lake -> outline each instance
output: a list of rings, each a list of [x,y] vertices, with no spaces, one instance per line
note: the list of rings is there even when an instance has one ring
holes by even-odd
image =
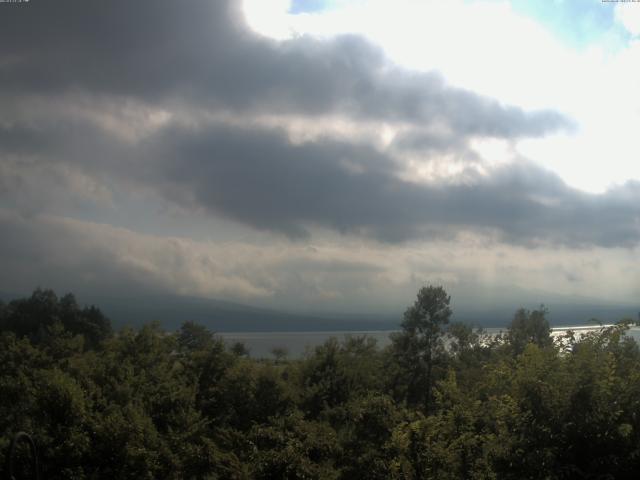
[[[256,358],[272,357],[271,351],[275,348],[283,348],[287,350],[290,358],[297,358],[302,356],[307,348],[313,348],[322,344],[331,337],[335,337],[341,340],[346,336],[366,336],[376,339],[378,347],[383,348],[391,343],[389,335],[398,330],[383,330],[379,331],[332,331],[310,332],[232,332],[218,333],[227,343],[242,342],[249,349],[251,357]],[[561,335],[572,329],[577,336],[597,329],[601,326],[585,325],[565,326],[552,328],[552,336]],[[627,334],[640,342],[640,327],[632,327]],[[494,335],[505,330],[504,328],[485,328],[486,333]]]

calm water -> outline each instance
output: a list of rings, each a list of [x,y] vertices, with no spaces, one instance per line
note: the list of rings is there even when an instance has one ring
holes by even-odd
[[[384,347],[391,343],[389,336],[393,331],[357,331],[347,332],[343,331],[305,332],[238,332],[218,333],[226,342],[231,343],[239,341],[243,343],[249,348],[251,356],[256,358],[272,356],[271,350],[280,347],[287,349],[290,358],[301,357],[307,348],[313,348],[322,344],[331,337],[341,340],[348,336],[365,336],[375,338],[379,347]]]
[[[348,336],[365,336],[373,338],[377,341],[378,347],[383,348],[391,343],[389,336],[394,330],[384,331],[353,331],[347,332],[343,331],[307,332],[236,332],[218,333],[226,342],[231,343],[239,341],[243,343],[249,348],[251,356],[255,358],[272,357],[271,351],[275,348],[283,348],[287,350],[290,358],[301,357],[307,348],[311,349],[322,344],[331,337],[341,340]],[[560,335],[571,329],[578,335],[601,328],[593,325],[582,325],[578,326],[552,328],[552,336]],[[627,334],[640,342],[640,327],[632,327]],[[489,334],[497,334],[505,329],[495,328],[488,328],[484,330]]]

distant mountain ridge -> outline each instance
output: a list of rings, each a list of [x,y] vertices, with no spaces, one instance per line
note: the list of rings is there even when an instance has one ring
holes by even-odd
[[[391,319],[369,319],[362,317],[352,317],[336,318],[319,315],[291,313],[238,304],[225,301],[190,297],[168,296],[170,297],[141,299],[138,303],[119,300],[105,303],[103,310],[116,324],[138,325],[151,321],[158,321],[166,329],[177,329],[184,321],[193,321],[204,325],[214,331],[222,332],[239,331],[280,331],[381,330],[398,328],[399,322]]]
[[[386,330],[399,328],[399,314],[397,319],[372,315],[323,315],[292,313],[245,305],[222,300],[172,295],[141,295],[133,297],[122,297],[96,296],[77,294],[76,298],[81,305],[94,304],[112,321],[114,327],[131,326],[136,327],[156,320],[164,329],[171,330],[179,328],[185,321],[192,321],[204,325],[215,332],[243,332],[272,331],[276,332],[295,331],[307,332],[316,331],[349,331]],[[0,299],[7,302],[13,299],[26,297],[31,294],[11,294],[0,291]],[[55,292],[60,295],[67,292]]]
[[[268,309],[221,300],[175,295],[141,295],[133,297],[113,297],[76,294],[78,302],[83,305],[93,304],[100,308],[106,316],[110,318],[116,328],[127,325],[135,327],[155,320],[166,330],[174,330],[187,321],[199,323],[216,332],[270,332],[356,331],[394,330],[400,328],[403,311],[393,314],[304,314]],[[552,326],[588,325],[593,317],[604,323],[611,323],[626,318],[638,319],[639,308],[630,306],[549,304],[549,319]],[[453,320],[485,327],[506,327],[518,306],[474,310],[454,307]],[[6,302],[16,298],[24,298],[30,294],[11,294],[0,291],[0,299]],[[67,292],[56,292],[61,295]]]

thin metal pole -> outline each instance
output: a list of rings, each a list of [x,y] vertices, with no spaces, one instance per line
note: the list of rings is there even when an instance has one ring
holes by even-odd
[[[8,461],[8,472],[10,480],[16,480],[14,473],[14,464],[18,443],[22,440],[28,444],[32,455],[32,463],[35,479],[40,480],[40,468],[37,449],[34,441],[30,435],[25,432],[18,432],[13,438],[10,445]]]

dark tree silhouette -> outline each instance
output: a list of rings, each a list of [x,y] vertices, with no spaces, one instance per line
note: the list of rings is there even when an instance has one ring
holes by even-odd
[[[450,298],[443,287],[428,286],[420,289],[415,303],[406,310],[402,324],[402,332],[392,337],[395,352],[404,372],[408,374],[407,399],[412,404],[422,403],[427,413],[430,408],[434,378],[434,367],[444,352],[444,326],[449,323],[452,312],[449,306]]]

